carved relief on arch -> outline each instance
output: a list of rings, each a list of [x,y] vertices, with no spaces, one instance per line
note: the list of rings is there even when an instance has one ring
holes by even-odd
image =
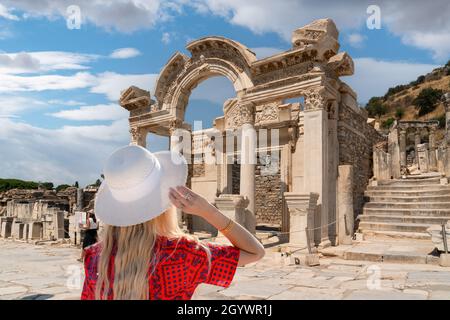
[[[206,37],[189,43],[186,48],[191,52],[193,61],[203,57],[203,59],[212,58],[216,58],[231,62],[235,66],[238,68],[239,72],[243,72],[249,70],[251,63],[257,60],[254,53],[241,43],[221,37]]]
[[[155,90],[155,96],[161,108],[162,100],[163,100],[170,87],[174,85],[178,76],[183,69],[185,69],[186,65],[189,60],[187,56],[177,51],[169,60],[160,73],[157,80]]]

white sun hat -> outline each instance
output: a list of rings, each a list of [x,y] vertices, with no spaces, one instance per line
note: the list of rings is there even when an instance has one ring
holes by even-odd
[[[169,199],[169,188],[181,185],[185,185],[188,173],[186,160],[179,152],[165,151],[152,153],[148,150],[142,147],[134,145],[130,145],[118,149],[111,154],[107,160],[103,170],[104,180],[101,184],[95,198],[94,208],[96,216],[105,224],[116,226],[129,226],[139,224],[152,219],[161,214],[172,205]]]

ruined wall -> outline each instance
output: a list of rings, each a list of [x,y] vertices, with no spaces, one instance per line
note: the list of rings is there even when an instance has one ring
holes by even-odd
[[[276,224],[281,225],[281,219],[283,207],[283,201],[282,186],[280,166],[280,151],[272,151],[272,154],[258,154],[257,163],[255,170],[255,211],[257,222],[260,223]],[[275,152],[278,154],[273,154]]]
[[[339,108],[338,129],[339,155],[339,164],[349,164],[353,165],[354,179],[354,191],[353,189],[354,201],[355,217],[362,213],[362,209],[364,202],[364,192],[373,173],[373,146],[378,142],[385,139],[371,125],[367,124],[367,114],[362,110],[357,110],[342,103]]]

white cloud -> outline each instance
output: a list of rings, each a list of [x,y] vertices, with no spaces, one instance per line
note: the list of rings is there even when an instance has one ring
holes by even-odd
[[[168,32],[164,32],[162,35],[161,41],[165,44],[167,45],[168,44],[171,42],[171,34]]]
[[[283,0],[279,1],[265,0],[198,0],[190,3],[200,14],[213,14],[221,17],[233,24],[247,28],[257,34],[268,32],[276,32],[288,42],[293,30],[319,18],[329,17],[333,19],[340,31],[355,31],[365,27],[365,22],[368,17],[366,10],[369,3],[357,0],[335,1],[321,1],[319,6],[315,1],[299,0]],[[419,0],[401,0],[397,1],[379,0],[376,4],[381,8],[381,23],[383,28],[387,27],[392,32],[403,39],[404,43],[431,51],[437,62],[446,62],[450,54],[449,42],[450,32],[450,6],[448,0],[423,1]]]
[[[2,178],[15,178],[38,181],[50,181],[58,184],[79,182],[81,186],[94,182],[99,178],[106,159],[116,148],[129,144],[130,138],[128,120],[124,119],[114,121],[109,125],[73,126],[66,126],[56,129],[47,129],[34,126],[27,123],[18,121],[13,118],[4,118],[0,117],[0,144],[2,148],[0,155],[0,170]],[[167,139],[152,135],[148,135],[150,150],[155,151],[167,149]]]
[[[8,10],[5,6],[0,3],[0,18],[4,18],[8,20],[13,20],[18,21],[19,19],[19,17],[9,12],[11,10]]]
[[[46,72],[60,70],[82,70],[90,68],[85,65],[99,58],[99,55],[89,54],[84,54],[71,52],[53,51],[41,51],[39,52],[2,53],[0,53],[0,73],[7,73],[12,74]]]
[[[96,80],[96,84],[91,88],[91,92],[95,93],[104,94],[112,101],[116,101],[119,99],[121,91],[126,90],[129,86],[134,85],[146,90],[148,90],[152,93],[154,92],[153,90],[156,80],[157,74],[120,74],[113,72],[106,72],[98,75]]]
[[[84,105],[87,103],[75,100],[64,100],[56,99],[52,99],[47,101],[50,104],[55,105],[72,106],[79,106]]]
[[[67,110],[63,110],[53,113],[49,113],[48,115],[58,118],[69,120],[85,121],[104,120],[112,120],[127,119],[129,114],[128,112],[117,104],[99,104],[101,105],[87,106],[83,106],[78,109]]]
[[[83,72],[79,72],[71,76],[53,75],[25,76],[21,76],[6,74],[2,75],[2,80],[0,83],[0,92],[27,91],[61,90],[69,90],[89,87],[96,84],[96,78],[89,73]]]
[[[347,36],[347,40],[351,46],[356,48],[360,48],[362,47],[365,40],[366,40],[366,36],[363,35],[359,33],[352,33]]]
[[[79,181],[81,185],[95,182],[101,173],[104,160],[115,148],[129,143],[128,123],[126,119],[115,121],[110,125],[84,126],[66,126],[56,129],[45,129],[12,119],[0,118],[0,142],[2,149],[0,156],[0,171],[3,177],[12,177],[29,180],[42,181],[51,181],[57,184]]]
[[[12,116],[16,116],[26,111],[40,109],[45,109],[48,105],[46,102],[39,100],[33,98],[20,96],[10,95],[0,95],[0,113],[4,116],[8,115],[8,117]]]
[[[117,59],[126,59],[134,57],[141,55],[141,52],[138,50],[134,48],[122,48],[114,50],[110,55],[110,58]]]
[[[66,13],[67,7],[74,4],[80,6],[82,22],[81,29],[85,23],[90,23],[102,28],[109,30],[117,30],[123,32],[132,32],[141,29],[153,28],[157,21],[165,21],[168,17],[168,13],[174,9],[170,6],[162,3],[158,0],[104,0],[100,1],[84,0],[60,0],[56,1],[50,0],[24,0],[20,1],[10,0],[1,0],[6,7],[13,8],[24,12],[26,18],[44,17],[51,19],[62,17],[66,17]]]
[[[450,32],[422,33],[424,32],[412,32],[403,36],[402,39],[405,44],[409,44],[422,49],[427,49],[432,48],[433,58],[437,61],[447,62],[450,57]]]
[[[385,94],[388,88],[401,84],[406,84],[417,79],[418,76],[423,75],[438,67],[437,65],[413,63],[401,61],[388,61],[378,60],[371,58],[354,58],[355,68],[355,74],[350,77],[342,79],[347,82],[358,95],[358,102],[365,103],[373,96],[381,96]]]
[[[123,0],[119,1],[107,0],[98,1],[84,0],[78,0],[76,4],[82,9],[83,23],[88,22],[108,30],[114,29],[123,32],[131,32],[141,29],[153,28],[157,23],[166,21],[176,15],[182,15],[184,7],[191,7],[201,14],[219,16],[232,24],[247,28],[257,34],[274,32],[278,34],[289,43],[291,34],[293,30],[319,18],[329,17],[333,19],[340,30],[353,32],[365,27],[365,22],[368,17],[366,10],[370,3],[358,0],[345,0],[341,1],[323,0],[318,6],[317,2],[305,0],[245,0],[194,0],[190,1],[182,0],[163,1],[155,0]],[[448,0],[435,0],[431,1],[415,0],[402,0],[396,1],[378,0],[376,4],[380,7],[382,27],[386,27],[408,44],[431,51],[437,61],[450,56],[450,48],[444,43],[450,33],[450,6]],[[27,17],[46,17],[50,19],[57,17],[65,17],[67,7],[73,4],[73,0],[62,0],[58,1],[44,0],[40,1],[30,0],[15,1],[11,0],[2,0],[4,8],[13,8],[18,11],[24,11]],[[433,39],[434,34],[441,35]]]

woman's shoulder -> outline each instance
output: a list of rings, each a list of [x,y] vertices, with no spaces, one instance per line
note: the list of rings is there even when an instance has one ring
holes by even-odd
[[[168,249],[175,250],[177,250],[175,249],[192,251],[197,250],[201,248],[201,246],[198,241],[194,238],[186,235],[171,238],[164,236],[159,236],[159,240],[160,246],[163,249]]]

